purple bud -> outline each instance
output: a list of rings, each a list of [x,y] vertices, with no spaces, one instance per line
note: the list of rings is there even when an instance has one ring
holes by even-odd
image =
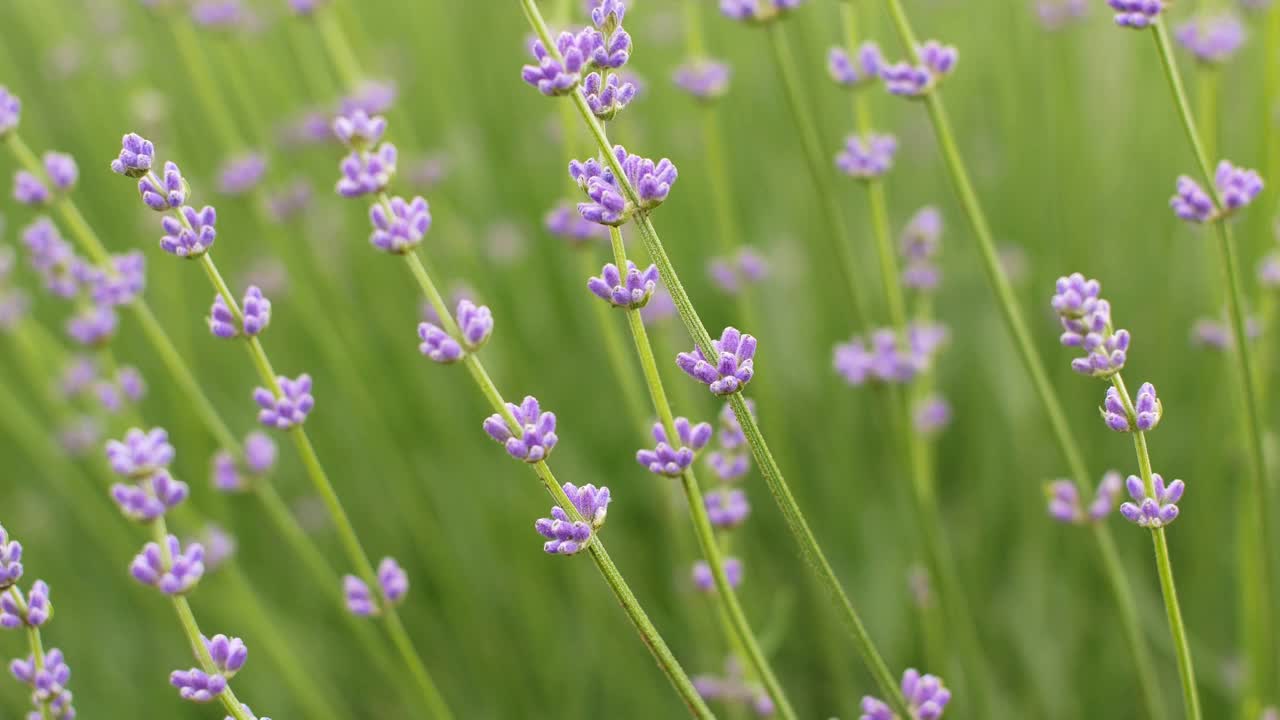
[[[377,578],[383,596],[390,605],[398,605],[403,601],[409,589],[409,582],[407,574],[399,565],[394,558],[386,557],[381,560],[377,570]]]
[[[305,373],[293,379],[282,376],[276,378],[280,395],[276,395],[274,390],[260,387],[255,389],[253,397],[260,408],[258,419],[261,424],[269,428],[287,430],[304,423],[314,406],[315,401],[311,393],[312,387],[312,378]]]
[[[373,597],[367,584],[352,574],[343,577],[343,590],[348,610],[354,615],[361,617],[371,617],[379,612],[374,602]]]
[[[728,64],[714,60],[700,59],[679,66],[673,73],[673,81],[678,87],[698,100],[708,102],[718,99],[727,92],[732,70]]]
[[[169,442],[167,432],[161,428],[155,428],[146,432],[136,428],[128,431],[122,441],[112,440],[107,442],[105,448],[108,464],[115,473],[124,477],[137,480],[148,477],[160,470],[166,469],[175,457],[175,450]]]
[[[178,211],[178,217],[166,215],[161,222],[165,234],[160,241],[160,247],[165,251],[178,257],[192,259],[202,256],[209,250],[216,240],[216,210],[210,206],[205,206],[199,211],[189,206],[182,206]]]
[[[692,576],[695,585],[701,592],[713,592],[715,588],[714,577],[708,564],[704,561],[698,561],[693,565]],[[726,557],[723,561],[723,570],[730,587],[735,589],[740,586],[743,578],[743,565],[737,557]]]
[[[227,160],[219,170],[217,185],[219,192],[226,195],[235,196],[244,195],[256,187],[263,177],[266,170],[266,157],[253,151],[235,156]]]
[[[209,675],[198,669],[193,668],[187,671],[173,671],[170,676],[170,684],[177,688],[182,699],[197,703],[208,703],[214,701],[227,687],[226,678],[218,674]]]
[[[390,199],[389,204],[377,203],[370,207],[370,218],[374,228],[370,238],[371,245],[383,251],[394,254],[406,254],[418,245],[432,224],[432,218],[427,201],[419,195],[408,202],[398,196]]]
[[[203,547],[197,543],[190,543],[184,550],[176,536],[168,535],[166,541],[166,550],[162,551],[161,546],[154,542],[147,543],[141,552],[134,559],[130,567],[131,574],[139,583],[152,586],[169,595],[180,595],[190,591],[197,584],[204,572],[203,558],[204,554]]]
[[[559,439],[555,433],[556,417],[552,412],[541,412],[539,402],[532,396],[526,396],[520,407],[507,402],[507,409],[519,427],[511,428],[502,414],[495,414],[486,419],[483,425],[486,432],[495,440],[505,445],[508,452],[512,457],[531,464],[541,462],[549,456]]]
[[[0,138],[5,137],[19,125],[21,112],[21,103],[18,97],[10,93],[6,87],[0,85]]]
[[[118,156],[110,165],[113,172],[130,177],[137,178],[147,175],[153,164],[155,152],[154,145],[149,141],[135,133],[130,133],[123,136],[122,141],[122,148]]]
[[[247,660],[248,650],[242,639],[219,634],[211,638],[202,638],[214,665],[225,678],[230,679],[243,668]]]

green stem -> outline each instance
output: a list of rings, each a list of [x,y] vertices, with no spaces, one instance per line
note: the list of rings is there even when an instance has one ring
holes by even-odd
[[[31,625],[27,626],[28,644],[31,652],[34,669],[37,675],[43,672],[45,667],[45,655],[39,628]],[[21,592],[15,587],[9,587],[9,593],[12,600],[17,607],[18,613],[25,618],[28,611],[26,601]],[[32,697],[38,708],[41,720],[52,720],[48,700],[38,700]]]
[[[1154,528],[1152,532],[1158,572],[1174,645],[1183,692],[1185,710],[1188,720],[1201,720],[1201,710],[1189,642],[1179,606],[1164,528]],[[1153,473],[1144,431],[1135,430],[1132,434],[1141,477],[1148,497],[1155,497]],[[1130,396],[1121,375],[1117,373],[1112,378],[1112,383],[1120,397],[1131,425],[1136,425],[1137,415]]]
[[[325,48],[343,83],[349,90],[353,89],[364,76],[359,63],[336,18],[332,8],[325,8],[316,14],[316,20]]]
[[[593,314],[601,332],[604,350],[628,414],[635,422],[637,427],[644,431],[649,427],[650,417],[645,408],[640,385],[626,355],[624,338],[610,316],[612,308],[603,302],[591,302]],[[595,260],[587,248],[582,248],[578,251],[582,262],[582,270],[589,276],[595,274],[599,268],[594,265]],[[625,278],[626,266],[620,264],[619,269]]]

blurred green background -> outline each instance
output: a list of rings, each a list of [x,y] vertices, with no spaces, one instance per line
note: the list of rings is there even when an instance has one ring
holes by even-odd
[[[366,206],[332,194],[340,148],[282,140],[282,129],[312,111],[330,112],[346,92],[312,23],[290,17],[284,0],[248,2],[259,21],[244,31],[193,30],[194,45],[173,31],[188,21],[123,0],[52,0],[0,6],[0,82],[24,99],[22,137],[35,148],[72,152],[82,168],[75,200],[112,251],[147,250],[150,303],[219,409],[239,434],[254,428],[256,377],[240,349],[210,337],[202,321],[212,296],[198,269],[157,251],[158,220],[107,167],[124,131],[144,132],[189,175],[197,202],[219,207],[218,260],[235,285],[283,271],[266,345],[280,373],[311,372],[318,405],[307,426],[370,554],[399,557],[414,585],[402,615],[459,718],[679,718],[683,710],[588,560],[544,556],[531,525],[550,505],[531,475],[479,429],[489,411],[460,368],[434,366],[416,352],[420,298],[400,263],[368,248]],[[1119,325],[1133,332],[1129,383],[1155,382],[1167,412],[1151,441],[1156,470],[1190,485],[1169,539],[1209,717],[1226,717],[1240,676],[1235,513],[1246,482],[1226,356],[1191,345],[1192,323],[1221,313],[1220,282],[1206,236],[1179,225],[1166,206],[1176,175],[1194,170],[1148,35],[1115,29],[1101,1],[1084,22],[1048,32],[1023,0],[909,0],[919,33],[958,45],[962,62],[944,92],[999,243],[1022,255],[1017,291],[1097,477],[1108,467],[1133,472],[1132,448],[1096,419],[1104,387],[1072,374],[1047,303],[1056,276],[1078,270],[1101,280]],[[542,215],[568,195],[563,107],[520,82],[529,31],[517,2],[339,1],[333,6],[369,77],[398,87],[389,136],[402,150],[400,194],[417,159],[443,157],[447,173],[427,194],[436,222],[425,247],[442,287],[466,287],[492,307],[498,327],[483,357],[509,400],[532,393],[560,417],[557,475],[566,482],[608,484],[616,497],[604,537],[647,611],[690,673],[720,673],[727,652],[708,601],[689,582],[692,536],[675,492],[632,459],[650,440],[625,407],[584,282],[609,257],[605,245],[575,250],[544,231]],[[749,292],[762,349],[753,389],[775,398],[760,420],[815,531],[894,671],[923,662],[922,615],[907,580],[922,559],[917,526],[878,392],[847,387],[831,369],[832,347],[855,331],[763,32],[722,19],[711,0],[697,3],[711,53],[733,64],[733,85],[713,119],[669,82],[686,53],[680,0],[634,0],[627,17],[643,92],[610,133],[635,152],[674,160],[681,179],[654,219],[708,327],[740,322],[737,301],[714,288],[705,267],[718,248],[703,142],[709,123],[725,132],[737,222],[746,242],[768,255],[772,274]],[[995,308],[921,106],[869,90],[878,128],[899,134],[902,150],[887,185],[895,229],[922,205],[937,204],[947,223],[938,314],[953,332],[935,379],[956,413],[935,446],[943,519],[1006,717],[1136,717],[1139,702],[1129,658],[1086,532],[1048,520],[1041,486],[1066,471]],[[163,598],[129,579],[126,565],[145,537],[111,508],[96,452],[70,473],[23,437],[0,436],[0,522],[26,546],[28,577],[48,580],[57,612],[45,641],[66,651],[82,718],[220,718],[220,708],[184,704],[165,681],[170,670],[191,665],[181,632]],[[353,642],[335,607],[289,554],[250,498],[218,496],[206,482],[215,445],[126,315],[114,353],[144,371],[152,388],[141,409],[149,423],[169,427],[179,454],[174,473],[192,484],[194,504],[237,536],[239,564],[292,649],[292,662],[322,681],[341,717],[418,717],[393,677],[377,671]],[[803,718],[857,717],[856,701],[873,686],[797,553],[758,475],[746,480],[755,511],[734,542],[748,569],[741,597]],[[1216,132],[1222,155],[1267,174],[1266,136],[1274,130],[1262,15],[1249,15],[1250,44],[1220,78]],[[786,22],[825,149],[833,157],[853,125],[848,96],[825,77],[825,50],[840,39],[837,1],[810,0]],[[206,631],[243,635],[254,654],[235,684],[242,699],[274,719],[308,717],[256,640],[222,572],[211,573],[191,599]],[[229,199],[214,192],[218,166],[249,147],[269,156],[268,190],[305,179],[316,198],[299,219],[266,223],[260,195]],[[1177,697],[1177,678],[1146,534],[1111,517],[1170,701]],[[670,361],[690,344],[677,320],[653,332],[678,414],[711,420],[720,407]],[[285,443],[274,481],[342,573],[348,570],[293,452]],[[836,184],[870,298],[880,298],[863,190],[830,166],[828,182]],[[1241,224],[1240,241],[1256,306],[1252,267],[1272,246],[1270,189]],[[2,380],[51,439],[54,413],[5,345]],[[894,59],[902,54],[878,2],[867,0],[868,31]],[[59,336],[68,306],[40,295],[34,318]],[[20,717],[26,698],[8,676],[0,684],[0,717]],[[4,241],[14,245],[31,211],[4,202]],[[188,60],[209,74],[220,111],[208,113]],[[547,0],[543,12],[585,23],[577,0]],[[21,634],[0,635],[5,658],[26,654]],[[589,144],[574,121],[569,141],[582,155]],[[24,264],[16,281],[35,293],[38,282]],[[1182,53],[1197,98],[1204,87]],[[1264,326],[1259,348],[1273,348],[1272,327]],[[951,713],[974,717],[958,697]]]

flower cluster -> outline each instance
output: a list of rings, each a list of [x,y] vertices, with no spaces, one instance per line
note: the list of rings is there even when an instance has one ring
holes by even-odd
[[[389,142],[378,144],[387,126],[385,119],[380,116],[371,116],[365,109],[355,108],[348,113],[335,118],[332,123],[332,133],[351,150],[340,163],[341,176],[336,185],[336,192],[343,197],[356,198],[366,195],[382,193],[389,185],[396,172],[398,152],[395,146]]]
[[[726,403],[719,414],[716,436],[716,449],[707,455],[707,463],[718,478],[725,484],[740,480],[751,468],[751,459],[747,445],[745,434],[730,404]],[[749,399],[745,403],[754,417],[754,402]]]
[[[628,152],[619,144],[612,149],[618,165],[622,170],[624,177],[618,178],[609,164],[593,158],[582,162],[575,160],[569,164],[569,175],[592,201],[578,204],[578,211],[586,220],[603,225],[618,226],[626,223],[635,212],[654,209],[665,201],[678,177],[678,170],[666,157],[657,162]],[[637,202],[630,201],[628,191],[634,192]]]
[[[277,448],[275,442],[263,432],[255,431],[246,436],[243,446],[243,459],[239,460],[228,450],[221,450],[214,455],[211,465],[211,483],[215,489],[221,492],[240,492],[248,490],[251,486],[252,482],[263,477],[272,470],[277,459]]]
[[[40,216],[22,230],[22,240],[30,264],[40,277],[46,290],[57,297],[74,298],[88,278],[88,264],[76,255],[69,244],[61,236],[56,226],[49,218]]]
[[[953,72],[958,59],[958,50],[953,46],[944,45],[931,39],[916,49],[920,64],[913,64],[905,61],[894,64],[882,63],[880,70],[880,76],[891,94],[912,98],[923,97],[933,90],[943,78]]]
[[[1113,511],[1123,484],[1120,474],[1114,471],[1108,471],[1102,478],[1087,509],[1083,508],[1080,491],[1074,483],[1068,480],[1058,480],[1051,483],[1046,487],[1049,516],[1060,522],[1078,525],[1102,520]]]
[[[55,152],[46,152],[42,159],[43,168],[49,184],[35,174],[25,170],[15,171],[13,197],[20,203],[33,206],[45,205],[53,199],[55,193],[65,194],[73,188],[78,178],[78,167],[73,157],[67,154]]]
[[[220,193],[231,196],[238,196],[246,194],[255,188],[262,179],[266,170],[266,157],[253,151],[229,158],[219,170],[217,186]]]
[[[30,630],[37,639],[39,630],[52,619],[53,609],[49,598],[51,588],[42,580],[36,580],[25,595],[16,585],[23,575],[21,543],[10,539],[4,527],[0,525],[0,628],[12,630],[22,628]],[[25,717],[46,718],[50,720],[73,720],[75,713],[72,694],[66,687],[70,678],[70,671],[64,660],[62,652],[56,648],[43,651],[37,643],[32,646],[35,651],[44,653],[40,659],[31,654],[25,659],[14,659],[9,667],[16,680],[32,688],[31,699],[34,711]]]
[[[766,259],[757,250],[745,245],[739,249],[735,255],[727,257],[714,257],[708,260],[708,273],[713,283],[721,290],[730,295],[736,295],[748,287],[760,283],[768,274],[768,265]]]
[[[0,138],[5,137],[17,127],[20,121],[21,111],[21,101],[17,96],[10,93],[7,87],[0,85]]]
[[[1128,330],[1113,330],[1109,302],[1099,296],[1100,288],[1098,281],[1084,278],[1079,272],[1058,279],[1051,305],[1058,316],[1064,331],[1059,340],[1064,346],[1081,348],[1085,355],[1072,361],[1072,369],[1083,374],[1107,379],[1124,368],[1130,340]]]
[[[577,33],[562,32],[555,40],[555,53],[550,52],[541,40],[534,40],[530,48],[536,63],[522,67],[522,77],[525,82],[535,87],[543,94],[549,96],[569,95],[579,86],[584,68],[589,67],[595,52],[597,33],[588,27]]]
[[[190,543],[184,548],[176,536],[168,535],[163,546],[155,542],[149,542],[134,559],[130,567],[131,575],[140,583],[154,587],[169,595],[182,595],[192,590],[204,574],[204,549],[199,543]]]
[[[688,62],[676,68],[671,77],[676,86],[698,100],[705,102],[717,100],[727,92],[732,72],[728,63],[703,58]]]
[[[17,681],[29,686],[33,690],[31,698],[36,710],[27,715],[28,719],[45,717],[44,713],[53,720],[72,720],[76,715],[72,694],[67,688],[70,678],[70,668],[66,663],[62,651],[56,648],[52,648],[45,652],[39,663],[33,655],[28,655],[26,659],[16,659],[10,663],[10,671]]]
[[[901,684],[902,693],[915,720],[936,720],[941,717],[951,697],[950,691],[943,686],[940,678],[928,674],[921,676],[917,670],[909,669],[904,672]],[[896,716],[887,704],[873,697],[864,696],[861,703],[862,714],[859,720],[896,720]]]
[[[1218,220],[1230,215],[1250,204],[1261,192],[1264,186],[1263,181],[1256,171],[1237,167],[1227,160],[1222,160],[1217,166],[1214,177],[1214,184],[1218,195],[1221,199],[1221,207],[1216,207],[1214,198],[1193,178],[1184,175],[1177,178],[1176,193],[1170,200],[1170,206],[1178,217],[1191,223],[1204,223]]]
[[[383,600],[390,606],[399,605],[407,595],[409,588],[409,582],[407,574],[393,557],[385,557],[380,561],[376,574],[376,580]],[[368,584],[355,575],[346,575],[343,579],[343,591],[348,611],[359,617],[371,617],[379,614],[381,610],[372,593]]]
[[[21,561],[23,549],[21,544],[16,540],[11,539],[4,527],[0,524],[0,591],[6,590],[16,584],[22,578],[24,567]]]
[[[564,483],[563,490],[581,520],[573,520],[565,510],[557,505],[551,509],[551,518],[539,518],[535,524],[535,530],[547,540],[544,544],[544,551],[549,554],[568,555],[575,554],[585,548],[594,535],[605,523],[608,505],[611,499],[609,488],[589,484],[580,488],[571,483]]]
[[[692,352],[679,353],[676,365],[692,378],[707,385],[713,394],[724,396],[731,395],[744,389],[754,376],[754,357],[757,347],[757,341],[752,335],[744,334],[732,327],[725,327],[719,340],[712,340],[711,359],[706,356],[701,348],[695,347]]]
[[[945,327],[937,324],[913,323],[907,329],[904,337],[895,330],[887,328],[874,329],[867,337],[854,336],[847,342],[836,346],[833,358],[833,366],[851,386],[859,386],[868,382],[895,383],[909,382],[930,368],[936,355],[949,338],[949,333]]]
[[[587,288],[594,295],[615,307],[633,310],[644,307],[652,296],[659,282],[659,275],[656,265],[652,264],[642,272],[633,262],[628,260],[626,264],[627,270],[624,278],[620,270],[613,262],[604,265],[600,276],[588,278]]]
[[[437,363],[448,364],[461,360],[466,354],[476,352],[488,341],[494,326],[491,310],[487,306],[475,304],[467,299],[460,299],[456,311],[456,323],[460,337],[456,338],[430,321],[421,322],[418,327],[418,335],[421,341],[419,349],[422,354]]]
[[[1223,63],[1231,59],[1244,43],[1245,29],[1239,18],[1233,14],[1221,14],[1212,16],[1191,19],[1178,26],[1173,37],[1201,63],[1212,64]]]
[[[720,9],[725,16],[735,20],[756,24],[772,22],[779,19],[799,6],[802,0],[720,0]]]
[[[692,569],[692,579],[695,587],[702,592],[709,593],[715,590],[714,576],[708,563],[700,560],[695,563]],[[737,589],[742,583],[744,571],[742,562],[737,557],[726,557],[723,561],[723,570],[730,587]]]
[[[253,398],[260,408],[258,419],[261,424],[269,428],[288,430],[304,424],[314,405],[314,398],[311,393],[312,387],[312,378],[305,373],[293,379],[282,376],[276,378],[276,388],[271,389],[260,387],[256,388],[253,394]]]
[[[1146,432],[1154,429],[1160,422],[1162,415],[1162,405],[1152,384],[1144,383],[1139,389],[1134,407],[1134,420],[1130,418],[1125,401],[1116,387],[1108,387],[1103,407],[1099,410],[1107,426],[1117,432]]]
[[[902,282],[905,287],[923,292],[935,290],[940,282],[940,271],[935,262],[939,249],[942,230],[942,220],[940,212],[934,207],[926,206],[920,210],[911,218],[903,232],[900,243],[901,253],[906,262],[902,274]]]
[[[608,231],[604,226],[587,220],[578,213],[572,204],[566,202],[558,205],[547,213],[544,219],[544,225],[548,232],[567,241],[574,246],[580,246],[589,241],[607,239]]]
[[[487,418],[483,424],[484,430],[496,441],[503,444],[513,458],[529,463],[539,463],[549,456],[558,441],[555,431],[557,417],[551,412],[542,412],[537,398],[526,396],[520,406],[510,403],[506,403],[507,413],[514,421],[514,426],[509,425],[508,419],[502,414],[496,413]]]
[[[417,195],[409,202],[397,196],[384,203],[378,202],[371,206],[369,214],[373,227],[373,231],[370,236],[370,242],[374,247],[387,253],[403,255],[410,252],[419,245],[422,239],[431,227],[432,221],[429,205],[423,197]]]
[[[190,490],[186,484],[173,478],[167,470],[175,455],[174,447],[169,443],[167,432],[159,427],[147,432],[135,428],[128,431],[123,441],[111,440],[106,445],[106,455],[112,471],[125,478],[126,482],[116,483],[111,487],[111,495],[125,517],[136,522],[147,524],[152,523],[186,500]]]
[[[216,239],[216,210],[209,205],[199,209],[183,204],[188,200],[189,188],[176,163],[165,162],[163,177],[158,176],[153,169],[156,151],[153,143],[133,132],[123,136],[121,151],[111,164],[113,172],[138,180],[138,190],[145,205],[159,212],[173,211],[162,218],[161,225],[164,232],[159,244],[163,250],[178,257],[192,259],[201,257],[210,250]]]
[[[829,49],[827,59],[827,69],[832,80],[843,87],[854,88],[862,86],[879,77],[884,60],[883,56],[878,45],[873,42],[865,42],[851,55],[845,48],[837,46]]]
[[[271,303],[257,286],[248,286],[240,308],[231,308],[225,301],[221,294],[215,296],[208,321],[211,333],[218,338],[231,339],[242,335],[246,337],[256,337],[269,325],[271,317]]]
[[[1153,494],[1149,495],[1142,479],[1131,474],[1126,481],[1126,488],[1133,501],[1123,503],[1120,508],[1120,513],[1128,520],[1142,527],[1153,529],[1159,529],[1171,523],[1178,517],[1179,509],[1177,505],[1186,490],[1183,480],[1175,480],[1166,487],[1163,477],[1154,472],[1151,477]]]
[[[669,477],[679,477],[692,465],[696,456],[711,440],[713,433],[712,425],[706,422],[694,424],[684,417],[674,418],[675,443],[661,422],[653,424],[652,434],[657,444],[654,449],[643,449],[637,452],[636,457],[638,462],[652,473]]]
[[[858,180],[869,180],[883,176],[892,168],[894,158],[898,145],[896,138],[891,135],[868,134],[863,136],[851,135],[847,138],[845,148],[836,155],[836,166],[845,174]]]
[[[1108,4],[1115,12],[1115,23],[1119,26],[1134,29],[1145,29],[1155,23],[1165,7],[1165,2],[1161,0],[1107,0]]]

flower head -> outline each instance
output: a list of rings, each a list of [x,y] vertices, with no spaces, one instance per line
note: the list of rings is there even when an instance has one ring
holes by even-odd
[[[522,67],[522,77],[525,82],[535,87],[546,96],[568,95],[578,86],[583,68],[595,53],[599,36],[595,30],[588,28],[576,34],[563,32],[555,40],[556,53],[549,52],[541,40],[535,40],[530,47],[536,63]]]
[[[863,136],[852,135],[847,138],[845,147],[836,157],[836,166],[847,175],[863,181],[882,176],[892,168],[894,156],[898,146],[896,138],[891,135],[882,135],[871,134]]]
[[[393,557],[385,557],[380,561],[377,571],[377,578],[383,597],[392,605],[397,605],[403,601],[409,589],[409,581],[407,573],[403,570]]]
[[[32,585],[30,592],[24,596],[20,590],[13,588],[0,595],[0,627],[7,629],[16,629],[20,627],[38,628],[44,625],[52,617],[52,609],[49,598],[50,588],[43,580],[37,580]]]
[[[1170,201],[1170,206],[1178,217],[1188,222],[1201,223],[1216,221],[1250,204],[1263,190],[1263,181],[1256,171],[1236,167],[1227,160],[1222,160],[1216,169],[1214,183],[1218,194],[1221,198],[1222,208],[1217,208],[1213,199],[1198,182],[1188,176],[1180,176],[1177,180],[1176,193]]]
[[[135,428],[128,431],[122,441],[114,440],[108,441],[105,448],[108,464],[115,473],[124,477],[136,480],[144,479],[159,471],[167,468],[173,460],[176,454],[174,448],[169,442],[167,431],[162,428],[154,428],[148,431]]]
[[[1046,487],[1049,515],[1060,522],[1071,524],[1081,524],[1098,521],[1109,515],[1114,508],[1123,484],[1120,474],[1114,471],[1108,471],[1102,478],[1087,509],[1081,507],[1080,492],[1075,484],[1068,480],[1057,480]]]
[[[24,170],[18,170],[14,175],[13,198],[19,203],[32,206],[40,206],[46,204],[50,198],[50,191],[36,175]]]
[[[128,133],[122,137],[122,148],[117,157],[111,164],[112,171],[118,174],[136,178],[144,177],[151,169],[154,160],[155,150],[153,143],[135,133]]]
[[[160,247],[165,251],[178,257],[194,259],[204,255],[216,241],[216,210],[210,206],[205,206],[199,211],[190,206],[182,206],[178,212],[178,217],[167,215],[161,221],[165,234],[160,241]]]
[[[745,387],[754,376],[754,357],[758,343],[752,335],[740,333],[736,328],[726,327],[718,341],[712,341],[713,364],[703,353],[702,349],[695,347],[692,352],[680,353],[677,358],[677,365],[687,374],[708,386],[714,395],[731,395]]]
[[[575,160],[570,163],[569,174],[592,201],[578,204],[579,213],[587,220],[604,225],[623,225],[637,210],[649,210],[655,208],[665,200],[678,176],[677,168],[667,158],[656,162],[641,156],[630,154],[620,144],[614,147],[614,154],[625,175],[625,181],[637,195],[639,202],[638,207],[629,201],[621,183],[609,166],[593,158],[583,162]]]
[[[180,504],[187,498],[189,490],[186,484],[173,478],[166,470],[157,470],[148,478],[136,483],[115,483],[111,489],[111,494],[121,511],[128,519],[144,524],[153,522],[162,516],[170,509]]]
[[[652,434],[657,444],[653,450],[645,449],[638,451],[636,457],[638,462],[655,474],[671,477],[678,477],[691,466],[698,452],[704,448],[712,438],[713,430],[709,423],[692,424],[686,417],[674,418],[675,442],[669,436],[663,423],[654,423]]]
[[[146,283],[146,257],[141,251],[132,251],[121,255],[112,255],[110,261],[110,269],[103,269],[86,265],[81,273],[84,283],[88,285],[91,299],[97,304],[111,306],[120,306],[129,304],[144,291]]]
[[[15,95],[11,94],[5,86],[0,86],[0,139],[14,130],[20,122],[21,108],[20,99]]]
[[[611,120],[633,100],[637,92],[637,87],[633,82],[625,81],[617,74],[610,74],[605,81],[599,72],[591,72],[584,81],[582,91],[588,106],[597,117],[603,120]]]
[[[745,493],[740,489],[731,489],[724,488],[707,492],[704,497],[705,508],[711,523],[717,528],[726,529],[734,528],[742,524],[747,518],[750,513],[750,505]]]
[[[933,39],[916,48],[920,63],[900,62],[895,64],[881,63],[880,76],[885,83],[886,88],[891,94],[916,98],[925,96],[946,76],[953,72],[958,60],[958,52],[954,46],[944,45]]]
[[[134,578],[142,584],[152,586],[169,595],[179,595],[187,593],[198,583],[204,572],[204,549],[197,543],[191,543],[184,549],[176,536],[168,534],[164,550],[155,542],[147,543],[131,564],[130,571]]]
[[[612,263],[605,264],[599,277],[590,277],[587,284],[588,291],[617,308],[634,309],[644,307],[652,296],[659,281],[659,275],[656,266],[651,264],[643,273],[632,261],[628,261],[625,279],[617,266]]]
[[[1132,424],[1123,398],[1114,386],[1108,388],[1103,407],[1099,410],[1108,427],[1117,432],[1130,432],[1134,430],[1146,432],[1154,429],[1160,421],[1162,414],[1162,406],[1152,383],[1144,383],[1139,389],[1134,407],[1136,420]]]
[[[698,560],[692,568],[692,577],[695,587],[702,592],[712,592],[716,589],[714,577],[710,567],[706,561]],[[741,584],[744,576],[742,561],[735,557],[724,557],[723,562],[723,571],[731,588],[737,589]]]
[[[423,355],[436,362],[443,364],[455,363],[468,353],[478,351],[488,340],[492,332],[494,325],[491,310],[486,306],[476,304],[465,298],[459,301],[456,312],[456,321],[461,337],[455,338],[432,322],[421,322],[418,327],[418,335],[421,341],[419,349]]]
[[[244,642],[239,638],[219,634],[211,638],[202,638],[214,665],[225,678],[230,679],[241,670],[247,661],[248,649]]]
[[[385,190],[395,174],[398,155],[396,147],[391,142],[385,142],[372,150],[353,150],[339,163],[342,174],[336,185],[336,192],[346,198],[355,198],[368,194],[375,194]]]
[[[144,203],[155,211],[162,212],[181,207],[185,204],[189,191],[189,187],[176,163],[167,160],[160,178],[148,171],[138,179],[138,189]]]
[[[1119,26],[1134,29],[1145,29],[1155,23],[1165,7],[1163,0],[1107,0],[1108,4],[1115,12],[1115,23]]]
[[[902,693],[911,711],[914,720],[936,720],[941,717],[951,697],[951,693],[943,686],[940,678],[932,675],[921,676],[916,669],[908,669],[904,673],[901,685]],[[864,696],[862,700],[860,720],[896,720],[896,716],[887,704],[873,697]]]
[[[548,541],[544,545],[544,551],[550,554],[571,555],[584,549],[596,530],[603,526],[607,515],[607,507],[611,499],[609,488],[588,484],[580,488],[571,483],[564,483],[563,490],[582,520],[574,520],[559,506],[553,506],[550,518],[542,518],[536,521],[534,529]]]
[[[210,675],[199,669],[193,668],[186,671],[173,671],[170,676],[170,684],[177,688],[182,699],[197,703],[208,703],[214,701],[227,687],[227,679],[218,673]]]
[[[371,116],[361,109],[357,109],[349,115],[341,115],[335,118],[332,125],[334,135],[345,145],[354,149],[361,149],[374,146],[380,141],[387,128],[387,122],[385,118],[379,115]]]
[[[1085,355],[1072,361],[1072,368],[1082,374],[1107,379],[1124,368],[1130,337],[1127,330],[1114,330],[1111,321],[1110,304],[1100,297],[1100,284],[1095,280],[1085,278],[1080,273],[1058,278],[1051,304],[1058,316],[1064,331],[1060,337],[1061,344],[1068,347],[1077,347],[1084,351]]]
[[[427,200],[420,196],[416,196],[410,201],[406,201],[401,197],[397,196],[390,199],[388,204],[376,203],[370,207],[370,218],[374,228],[369,241],[375,248],[391,254],[405,254],[413,250],[420,242],[431,226],[432,218]]]
[[[225,195],[236,196],[246,194],[259,184],[266,170],[266,158],[258,152],[248,152],[233,157],[226,161],[219,170],[217,186],[219,191]]]
[[[277,376],[278,396],[271,390],[260,387],[255,389],[253,398],[260,408],[257,420],[266,427],[287,430],[304,423],[314,406],[315,401],[311,393],[312,387],[312,378],[304,373],[293,379],[282,376]]]
[[[218,338],[230,339],[243,335],[249,337],[257,336],[268,326],[271,316],[271,303],[256,286],[250,286],[246,291],[240,310],[239,320],[220,294],[215,295],[208,320],[211,333]]]
[[[699,101],[715,101],[727,92],[732,72],[728,63],[707,59],[697,59],[681,65],[673,72],[672,79],[676,86]]]
[[[1166,487],[1161,474],[1152,473],[1152,482],[1154,494],[1149,496],[1141,478],[1130,474],[1126,481],[1126,488],[1134,502],[1126,502],[1121,505],[1120,512],[1126,519],[1142,527],[1158,529],[1170,524],[1178,517],[1179,509],[1177,505],[1186,490],[1183,480],[1175,480]]]
[[[346,575],[343,579],[343,592],[348,611],[358,617],[370,617],[377,614],[378,610],[371,592],[367,584],[354,575]]]
[[[722,14],[732,19],[755,24],[761,24],[776,21],[800,5],[801,0],[720,0],[720,7]]]
[[[858,47],[852,58],[845,48],[837,46],[828,50],[827,63],[828,74],[839,85],[850,88],[859,87],[878,77],[884,60],[878,44],[872,42],[867,42]]]
[[[32,654],[25,659],[14,659],[9,666],[11,673],[19,682],[28,686],[33,690],[31,700],[42,710],[47,706],[50,718],[54,720],[73,720],[76,714],[72,702],[72,694],[67,688],[70,678],[70,669],[66,663],[63,652],[56,648],[50,648],[44,655],[42,663],[38,663]],[[42,717],[41,711],[26,714],[27,720]]]
[[[485,420],[483,427],[494,440],[504,444],[510,456],[528,463],[535,463],[545,460],[550,454],[559,440],[555,433],[556,419],[554,413],[541,411],[538,400],[532,396],[526,396],[520,406],[508,402],[506,408],[518,427],[512,428],[502,414],[495,413]]]
[[[83,307],[67,320],[66,327],[67,334],[78,343],[87,347],[100,347],[109,342],[114,335],[118,325],[118,318],[114,310],[108,305],[97,304]]]
[[[23,575],[22,554],[22,545],[16,540],[12,540],[3,526],[0,526],[0,592],[17,583]]]

